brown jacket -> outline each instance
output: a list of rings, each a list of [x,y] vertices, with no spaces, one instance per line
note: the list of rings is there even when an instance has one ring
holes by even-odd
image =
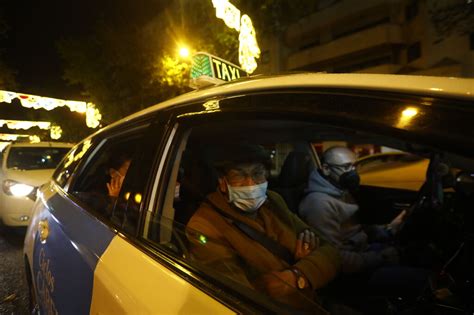
[[[211,266],[216,270],[224,273],[229,277],[242,283],[254,287],[250,284],[260,276],[271,271],[279,271],[289,268],[288,263],[273,254],[257,242],[250,238],[233,225],[230,219],[223,216],[208,203],[204,202],[188,222],[187,233],[191,243],[191,252],[196,259]],[[219,192],[212,193],[207,197],[212,203],[233,219],[243,222],[278,242],[294,254],[298,234],[304,230],[312,229],[290,211],[281,196],[274,192],[267,191],[268,199],[260,208],[255,219],[246,216],[229,204],[223,194]],[[320,238],[318,248],[294,264],[308,279],[313,289],[321,288],[336,276],[340,265],[340,258],[337,249]],[[245,266],[241,263],[243,259]]]

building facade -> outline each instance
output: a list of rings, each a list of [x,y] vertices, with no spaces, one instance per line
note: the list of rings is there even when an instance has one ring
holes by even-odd
[[[406,0],[342,0],[338,1],[320,1],[319,10],[303,18],[291,25],[279,35],[262,41],[262,54],[258,72],[263,73],[275,73],[289,71],[323,71],[332,73],[347,72],[405,74],[468,77],[474,77],[474,26],[474,13],[472,0],[424,0],[420,1]]]

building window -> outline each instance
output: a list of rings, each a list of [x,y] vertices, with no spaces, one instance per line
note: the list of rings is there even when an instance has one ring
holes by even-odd
[[[416,1],[414,1],[407,5],[405,9],[405,13],[406,21],[410,21],[417,16],[418,12],[418,2]]]
[[[471,32],[469,38],[470,44],[470,50],[474,50],[474,32],[472,34]]]
[[[421,57],[421,47],[420,42],[418,42],[408,47],[407,54],[407,59],[408,63],[409,63]]]

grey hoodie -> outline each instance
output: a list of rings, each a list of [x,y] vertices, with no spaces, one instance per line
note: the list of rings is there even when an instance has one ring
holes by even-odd
[[[368,250],[368,236],[362,229],[361,225],[356,223],[354,219],[354,215],[360,207],[354,203],[350,194],[338,188],[327,180],[315,169],[309,176],[308,187],[306,190],[306,195],[299,205],[299,215],[306,223],[313,227],[326,239],[340,250],[342,258],[342,271],[346,273],[358,272],[373,268],[379,265],[383,262],[382,256],[377,252]]]

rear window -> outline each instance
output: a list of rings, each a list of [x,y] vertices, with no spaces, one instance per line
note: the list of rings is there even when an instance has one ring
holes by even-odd
[[[64,156],[71,148],[33,147],[12,147],[9,152],[7,160],[7,168],[27,170],[48,169],[54,169],[59,163]]]

